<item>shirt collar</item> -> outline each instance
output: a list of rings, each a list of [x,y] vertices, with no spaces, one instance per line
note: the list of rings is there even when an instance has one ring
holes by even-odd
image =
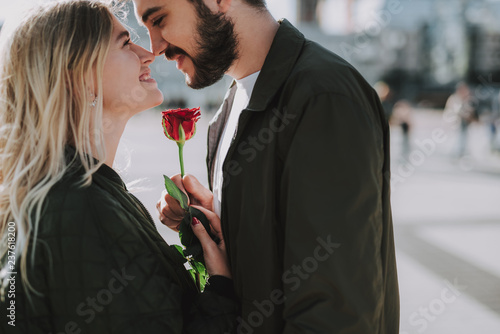
[[[280,21],[280,26],[277,32],[256,83],[247,110],[254,111],[264,111],[268,106],[281,87],[289,76],[300,54],[306,39],[303,34],[299,31],[287,20],[284,19]]]

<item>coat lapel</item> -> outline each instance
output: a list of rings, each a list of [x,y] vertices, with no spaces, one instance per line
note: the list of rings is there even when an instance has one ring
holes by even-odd
[[[208,147],[207,152],[207,166],[209,174],[209,182],[210,188],[212,191],[215,163],[215,159],[220,140],[223,132],[224,127],[226,123],[232,107],[237,87],[234,81],[227,94],[221,107],[214,117],[210,123],[208,133],[208,139],[207,143]]]

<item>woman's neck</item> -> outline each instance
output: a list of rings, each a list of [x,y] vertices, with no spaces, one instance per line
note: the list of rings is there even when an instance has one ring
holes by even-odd
[[[115,120],[107,124],[105,123],[102,130],[104,134],[104,140],[106,152],[106,160],[103,162],[107,165],[112,168],[115,158],[118,146],[128,120]]]

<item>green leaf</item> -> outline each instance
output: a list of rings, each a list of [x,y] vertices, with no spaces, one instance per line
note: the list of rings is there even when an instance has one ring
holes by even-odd
[[[165,187],[170,196],[171,196],[179,202],[181,207],[186,211],[190,210],[189,209],[188,203],[188,199],[185,193],[181,191],[173,181],[168,177],[164,175],[165,185]]]
[[[200,242],[193,232],[191,225],[192,217],[198,218],[207,231],[211,238],[217,243],[220,241],[211,232],[210,224],[204,213],[199,210],[189,206],[189,208],[180,224],[179,231],[179,235],[181,242],[185,247],[183,251],[184,258],[186,258],[192,268],[189,271],[200,291],[203,291],[208,279],[208,275],[204,263],[203,250]],[[180,251],[182,248],[178,245],[176,248]]]
[[[194,270],[193,269],[189,269],[188,271],[190,274],[193,280],[196,281],[196,274]]]
[[[204,276],[200,275],[199,279],[200,285],[200,292],[203,292],[205,288],[207,281],[208,280],[206,276]]]
[[[200,292],[202,292],[204,289],[206,285],[208,278],[208,274],[204,265],[205,264],[203,264],[192,259],[189,262],[190,265],[195,274],[195,277],[197,274],[198,278]],[[195,281],[196,283],[196,278]]]
[[[190,263],[192,267],[195,271],[201,275],[206,275],[206,270],[205,266],[201,263],[194,260],[193,259]]]
[[[184,254],[184,250],[182,246],[178,245],[170,245],[174,248],[181,254],[183,255]]]
[[[182,255],[182,257],[187,258],[184,255],[184,247],[177,245],[171,245],[171,247],[175,248],[175,251],[176,249],[178,253]]]
[[[174,249],[175,253],[176,256],[178,257],[180,262],[185,263],[187,260],[185,255],[184,254],[184,249],[182,246],[176,245],[170,245],[171,248]]]

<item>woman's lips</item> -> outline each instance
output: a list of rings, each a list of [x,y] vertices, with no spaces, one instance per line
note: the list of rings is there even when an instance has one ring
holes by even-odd
[[[139,77],[139,81],[141,82],[150,83],[156,83],[156,81],[152,78],[150,73],[145,73]]]

